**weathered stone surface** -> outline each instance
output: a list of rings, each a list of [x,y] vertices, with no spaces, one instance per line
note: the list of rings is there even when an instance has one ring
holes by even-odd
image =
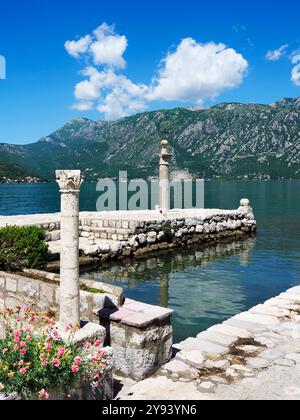
[[[233,337],[228,335],[226,335],[211,331],[206,331],[199,333],[197,336],[198,339],[203,339],[209,341],[213,343],[222,345],[227,347],[234,343],[237,339],[237,337]]]
[[[222,355],[226,354],[229,350],[226,347],[218,345],[202,339],[190,338],[188,338],[182,342],[177,345],[176,344],[177,348],[184,350],[199,350],[206,354],[218,355]]]
[[[147,242],[150,244],[152,244],[156,242],[157,238],[157,233],[154,231],[152,231],[148,233],[147,236]]]
[[[214,332],[232,337],[245,338],[249,338],[251,335],[251,333],[245,329],[244,328],[240,328],[229,325],[223,324],[218,324],[208,329],[207,332]]]
[[[213,393],[216,387],[216,384],[210,381],[202,381],[198,386],[199,391],[205,393]]]
[[[249,366],[255,369],[263,369],[268,367],[271,365],[271,361],[269,360],[263,359],[259,357],[257,357],[248,360],[248,366]]]
[[[254,307],[248,312],[255,314],[262,315],[268,315],[276,317],[283,317],[288,316],[290,315],[290,311],[287,310],[279,307],[274,306],[262,305],[258,305]]]
[[[269,326],[279,324],[280,321],[275,317],[266,315],[254,314],[253,314],[249,312],[244,312],[240,314],[239,314],[232,318],[232,320],[244,321],[253,323],[254,324],[265,325]]]
[[[277,351],[275,350],[267,349],[263,351],[262,351],[259,356],[264,359],[271,360],[271,361],[276,360],[283,358],[283,353]]]
[[[285,355],[285,357],[287,360],[291,360],[297,363],[300,363],[300,353],[289,353]]]
[[[229,361],[227,360],[206,360],[205,364],[204,366],[209,369],[221,369],[226,370],[230,365]]]
[[[97,340],[100,340],[103,344],[106,336],[106,332],[105,328],[97,324],[89,322],[83,327],[75,333],[73,341],[75,344],[82,345],[87,341],[92,342],[92,343]]]
[[[279,359],[274,361],[274,363],[277,365],[286,367],[290,367],[296,364],[295,363],[293,360],[283,359]]]
[[[199,369],[204,365],[205,359],[205,358],[201,351],[196,350],[186,351],[183,350],[176,354],[176,359],[196,368]]]
[[[183,362],[179,360],[174,359],[168,363],[163,366],[163,372],[169,375],[173,374],[177,374],[178,376],[183,378],[187,378],[191,380],[197,379],[199,375],[197,370]]]
[[[239,346],[238,349],[247,354],[253,355],[251,354],[256,353],[257,353],[260,348],[256,346],[248,345],[241,345],[243,346]]]
[[[7,277],[6,278],[6,290],[9,292],[16,292],[17,290],[17,280],[13,278]]]
[[[259,333],[261,334],[267,331],[267,327],[262,325],[256,324],[252,322],[242,320],[234,318],[232,318],[227,321],[224,322],[225,325],[229,325],[230,326],[239,328],[247,330],[249,332],[258,334]]]

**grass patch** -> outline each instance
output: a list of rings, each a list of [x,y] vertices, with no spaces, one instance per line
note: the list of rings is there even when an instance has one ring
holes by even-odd
[[[81,290],[91,293],[96,294],[103,294],[107,293],[107,292],[101,289],[89,287],[83,284],[81,284],[80,287]]]

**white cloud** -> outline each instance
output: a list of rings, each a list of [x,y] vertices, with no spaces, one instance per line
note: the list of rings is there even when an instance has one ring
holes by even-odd
[[[85,78],[75,86],[74,96],[77,101],[72,108],[82,111],[87,111],[95,108],[109,120],[122,117],[145,110],[148,102],[156,100],[201,103],[206,99],[216,97],[225,89],[236,87],[242,82],[248,67],[247,61],[238,53],[234,49],[228,48],[223,44],[217,44],[213,43],[201,44],[190,38],[183,39],[175,51],[168,54],[162,61],[162,67],[149,86],[131,81],[120,71],[124,69],[126,63],[123,57],[127,47],[127,37],[116,34],[114,26],[110,26],[104,23],[91,33],[77,41],[67,41],[65,45],[66,49],[70,55],[76,58],[82,56],[85,60],[85,68],[81,73]]]
[[[90,35],[85,35],[87,36],[83,37],[77,41],[66,41],[65,43],[65,47],[68,53],[72,56],[76,58],[77,58],[82,54],[87,52],[92,40]]]
[[[106,65],[118,68],[125,68],[126,63],[123,57],[127,47],[127,38],[123,35],[121,36],[115,33],[115,29],[113,25],[108,25],[103,23],[90,34],[83,37],[78,40],[66,41],[65,46],[68,53],[73,57],[77,58],[86,53],[92,60],[95,65]]]
[[[74,97],[79,100],[79,105],[75,105],[76,109],[83,110],[96,100],[100,101],[97,107],[98,111],[104,113],[107,120],[120,118],[133,113],[141,111],[145,109],[145,94],[148,86],[140,84],[135,84],[123,75],[115,73],[114,69],[107,69],[99,72],[95,67],[88,67],[83,71],[83,75],[89,78],[78,83],[75,88]]]
[[[291,80],[296,86],[300,86],[300,54],[297,54],[293,56],[291,61],[293,65],[294,64],[295,64],[294,68],[292,70]]]
[[[93,32],[95,36],[96,40],[91,45],[90,50],[93,56],[93,60],[95,65],[110,65],[121,68],[125,67],[126,63],[123,57],[123,55],[126,50],[128,44],[127,39],[123,34],[122,36],[115,34],[113,26],[109,26],[105,23],[100,26]]]
[[[288,47],[288,44],[284,44],[286,45],[282,45],[280,48],[273,50],[269,50],[266,55],[265,58],[269,61],[277,61],[285,54]]]
[[[201,44],[190,38],[186,38],[180,43],[175,52],[169,53],[163,61],[163,67],[160,71],[158,77],[154,79],[150,90],[147,96],[148,100],[180,101],[202,103],[205,99],[217,97],[223,90],[239,86],[245,75],[248,65],[247,61],[239,54],[234,49],[228,48],[223,44],[217,44],[213,43]]]

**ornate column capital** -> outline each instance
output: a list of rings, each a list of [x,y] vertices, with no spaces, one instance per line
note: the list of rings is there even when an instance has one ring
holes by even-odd
[[[81,185],[83,181],[80,170],[57,170],[56,173],[56,180],[59,185],[61,194],[62,193],[72,193],[77,192],[79,193]]]

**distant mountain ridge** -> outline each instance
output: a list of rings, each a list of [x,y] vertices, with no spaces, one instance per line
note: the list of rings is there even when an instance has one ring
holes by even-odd
[[[1,166],[0,179],[11,170],[20,171],[20,176],[26,174],[54,180],[54,170],[60,168],[81,169],[89,181],[104,176],[118,176],[118,170],[128,170],[129,176],[136,177],[156,176],[158,171],[158,157],[162,133],[167,129],[170,150],[173,154],[171,166],[175,170],[186,170],[195,176],[216,177],[276,177],[300,178],[300,97],[296,98],[286,98],[269,105],[230,103],[223,103],[205,108],[179,108],[141,113],[112,122],[97,121],[81,118],[67,122],[64,126],[35,143],[22,146],[0,144],[0,154]]]

